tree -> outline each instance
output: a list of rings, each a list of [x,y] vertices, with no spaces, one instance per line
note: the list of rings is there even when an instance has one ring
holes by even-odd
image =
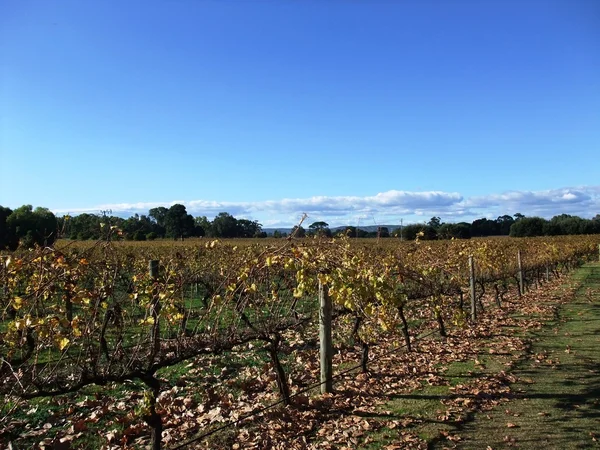
[[[509,235],[511,226],[515,221],[515,220],[512,216],[508,215],[503,215],[498,217],[495,221],[497,225],[497,230],[500,235]]]
[[[196,234],[196,236],[213,236],[212,231],[212,223],[208,220],[206,216],[199,216],[194,219]]]
[[[476,237],[481,237],[497,235],[499,234],[499,231],[497,222],[486,218],[482,218],[476,220],[472,222],[470,232],[471,236]]]
[[[378,237],[382,238],[386,238],[390,237],[390,233],[388,228],[386,227],[378,227]]]
[[[464,222],[453,224],[448,223],[442,224],[438,230],[438,238],[441,239],[468,239],[471,237],[470,232],[471,224]]]
[[[428,223],[429,226],[432,227],[437,230],[442,224],[441,222],[441,218],[436,216],[433,216]]]
[[[294,237],[300,238],[304,238],[306,235],[306,230],[301,226],[295,225],[292,229],[290,235]]]
[[[0,206],[0,251],[8,247],[10,242],[10,236],[9,231],[7,225],[7,218],[11,215],[13,211],[9,208]]]
[[[528,237],[539,236],[543,235],[545,226],[547,222],[546,220],[540,217],[525,217],[518,220],[511,226],[510,233],[510,237]]]
[[[58,229],[58,222],[54,214],[46,208],[39,207],[34,210],[31,205],[24,205],[16,209],[6,218],[6,227],[9,237],[8,247],[14,250],[19,245],[30,248],[37,244],[41,246],[51,246],[55,241]]]
[[[171,237],[175,239],[181,238],[182,240],[186,237],[194,236],[194,218],[188,214],[184,205],[176,204],[169,208],[164,219],[167,237]]]
[[[250,238],[251,237],[262,237],[262,225],[256,221],[252,221],[245,219],[237,219],[237,236],[240,237]]]
[[[229,238],[233,238],[238,236],[238,225],[237,221],[233,216],[226,212],[221,212],[216,216],[212,222],[212,237]]]
[[[332,234],[330,229],[329,228],[329,224],[323,221],[318,221],[313,223],[309,226],[310,234],[321,236],[331,237]]]
[[[149,210],[149,216],[161,227],[166,227],[166,219],[168,211],[169,210],[165,207],[160,206],[162,207],[159,207],[153,208]]]
[[[101,221],[100,217],[96,215],[87,213],[85,213],[69,218],[66,223],[67,233],[70,239],[77,239],[81,240],[92,239],[99,239],[101,235],[101,229],[100,225]]]
[[[340,233],[341,234],[345,235],[351,238],[360,238],[367,237],[368,233],[364,230],[353,226],[348,226],[341,230]]]
[[[130,217],[123,222],[122,227],[123,230],[127,239],[140,240],[146,240],[147,235],[155,231],[155,228],[159,226],[147,216],[135,214],[134,216]]]
[[[424,224],[412,224],[403,227],[403,238],[406,240],[414,240],[418,237],[422,240],[432,240],[437,238],[437,234],[436,230],[432,227],[428,225]]]

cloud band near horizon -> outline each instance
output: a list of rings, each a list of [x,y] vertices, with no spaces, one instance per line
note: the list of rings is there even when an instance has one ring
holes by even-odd
[[[323,196],[250,202],[224,202],[205,200],[182,201],[176,200],[167,203],[149,202],[106,204],[93,207],[52,209],[57,214],[97,213],[111,209],[112,214],[125,217],[135,214],[147,214],[149,209],[161,206],[168,207],[177,203],[185,205],[188,212],[194,216],[207,216],[210,220],[220,212],[227,212],[238,218],[257,220],[266,227],[283,227],[295,225],[304,213],[308,214],[308,222],[323,220],[334,226],[360,223],[364,225],[399,223],[402,218],[405,223],[427,221],[430,217],[439,216],[446,222],[471,221],[480,217],[494,218],[506,214],[522,213],[527,216],[540,216],[546,218],[565,213],[590,218],[600,212],[600,186],[581,186],[539,191],[509,191],[504,193],[470,197],[466,198],[458,192],[428,191],[418,192],[391,190],[370,196]]]

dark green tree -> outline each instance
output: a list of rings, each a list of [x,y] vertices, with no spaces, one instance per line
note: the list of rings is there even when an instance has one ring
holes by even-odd
[[[304,238],[306,235],[306,230],[301,226],[295,225],[292,229],[290,235],[295,237],[298,238]]]
[[[503,215],[498,217],[495,221],[497,225],[497,231],[499,235],[503,235],[508,236],[510,232],[510,228],[515,221],[515,220],[512,216],[508,215]]]
[[[471,237],[470,232],[471,224],[464,222],[454,224],[446,223],[442,224],[438,230],[437,229],[439,239],[468,239]]]
[[[432,217],[428,223],[429,226],[437,230],[442,224],[441,219],[440,217],[435,216],[433,217]]]
[[[84,213],[69,218],[65,223],[66,234],[72,239],[84,240],[91,239],[99,239],[101,236],[101,229],[100,225],[101,221],[101,217],[93,214]]]
[[[386,238],[390,237],[390,233],[388,228],[386,227],[378,227],[378,237],[382,238]]]
[[[150,217],[161,227],[165,227],[166,229],[166,219],[169,209],[163,206],[159,207],[153,208],[149,210],[149,217]]]
[[[525,217],[518,220],[511,226],[510,233],[510,237],[527,237],[540,236],[544,234],[545,225],[547,222],[546,220],[540,217]]]
[[[142,215],[134,214],[134,215],[123,221],[122,227],[127,239],[140,240],[146,240],[148,234],[155,232],[158,227],[158,225],[146,215]]]
[[[9,232],[7,224],[7,218],[11,215],[13,211],[9,208],[0,206],[0,251],[8,247],[9,247],[11,238]]]
[[[486,218],[483,218],[472,221],[470,233],[472,237],[483,237],[496,235],[500,234],[498,224],[496,221],[490,220]]]
[[[15,249],[18,244],[29,249],[36,244],[42,246],[51,246],[54,242],[56,238],[58,230],[58,222],[54,214],[46,208],[38,207],[34,210],[31,205],[24,205],[16,209],[6,218],[6,226],[8,230],[9,238],[9,248]]]
[[[252,221],[245,219],[237,219],[237,237],[251,238],[252,237],[262,237],[262,225],[256,221]]]
[[[437,234],[436,230],[432,227],[428,225],[424,224],[413,224],[404,226],[402,231],[404,240],[414,240],[418,237],[422,240],[433,240],[437,238]],[[398,234],[401,231],[397,230]]]
[[[208,220],[206,216],[200,216],[194,218],[195,227],[196,233],[195,231],[196,236],[213,236],[212,231],[212,223]]]
[[[365,230],[358,228],[354,226],[346,226],[338,231],[337,234],[339,234],[347,236],[351,238],[363,238],[368,236],[368,234]]]
[[[237,219],[230,214],[226,212],[220,212],[214,219],[211,226],[212,232],[212,237],[227,238],[233,238],[238,236],[238,223]]]
[[[194,219],[191,215],[187,213],[185,205],[175,204],[169,208],[164,219],[164,224],[166,231],[166,236],[175,239],[180,239],[182,240],[186,237],[190,237],[194,235]]]
[[[309,234],[318,236],[327,237],[331,237],[332,234],[330,229],[329,228],[329,224],[323,221],[319,221],[312,223],[309,227]]]

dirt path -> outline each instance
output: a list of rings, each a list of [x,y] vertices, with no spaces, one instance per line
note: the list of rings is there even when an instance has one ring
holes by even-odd
[[[489,449],[510,448],[579,449],[600,448],[600,264],[590,264],[581,268],[575,276],[581,285],[573,302],[563,305],[559,311],[559,317],[553,326],[545,326],[534,338],[530,355],[521,361],[512,372],[520,380],[511,387],[516,394],[514,399],[487,412],[476,414],[473,420],[466,423],[460,432],[461,441],[456,443],[456,448],[469,449]],[[448,448],[448,441],[443,444]]]

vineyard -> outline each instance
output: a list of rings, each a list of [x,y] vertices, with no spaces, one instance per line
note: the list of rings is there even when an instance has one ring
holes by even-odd
[[[103,405],[108,410],[115,410],[116,434],[97,446],[136,448],[151,443],[154,448],[176,448],[183,443],[202,446],[220,428],[235,424],[237,441],[244,432],[244,422],[277,404],[304,412],[312,407],[316,391],[331,392],[336,377],[358,371],[368,374],[375,359],[382,357],[380,343],[395,343],[385,351],[402,351],[409,359],[417,341],[433,334],[443,337],[455,330],[466,330],[533,290],[540,288],[587,261],[598,258],[599,235],[544,238],[353,242],[344,238],[294,239],[256,244],[252,241],[200,241],[168,245],[162,242],[135,244],[108,239],[91,244],[68,243],[2,255],[0,280],[0,447],[27,437],[14,418],[28,401],[39,398],[54,398],[88,391],[94,386],[135,391],[123,405]],[[72,442],[73,448],[89,445],[77,441],[87,424],[75,420],[61,431],[48,426],[44,433],[30,433],[28,445],[45,439],[48,446],[57,442]],[[168,405],[162,400],[187,381],[202,390],[198,397]],[[195,425],[170,417],[177,405]],[[257,445],[268,448],[273,437],[267,433]],[[164,374],[179,374],[173,384]],[[258,397],[266,389],[273,391],[269,396]],[[93,391],[98,402],[102,389]],[[169,438],[178,426],[177,439]]]

